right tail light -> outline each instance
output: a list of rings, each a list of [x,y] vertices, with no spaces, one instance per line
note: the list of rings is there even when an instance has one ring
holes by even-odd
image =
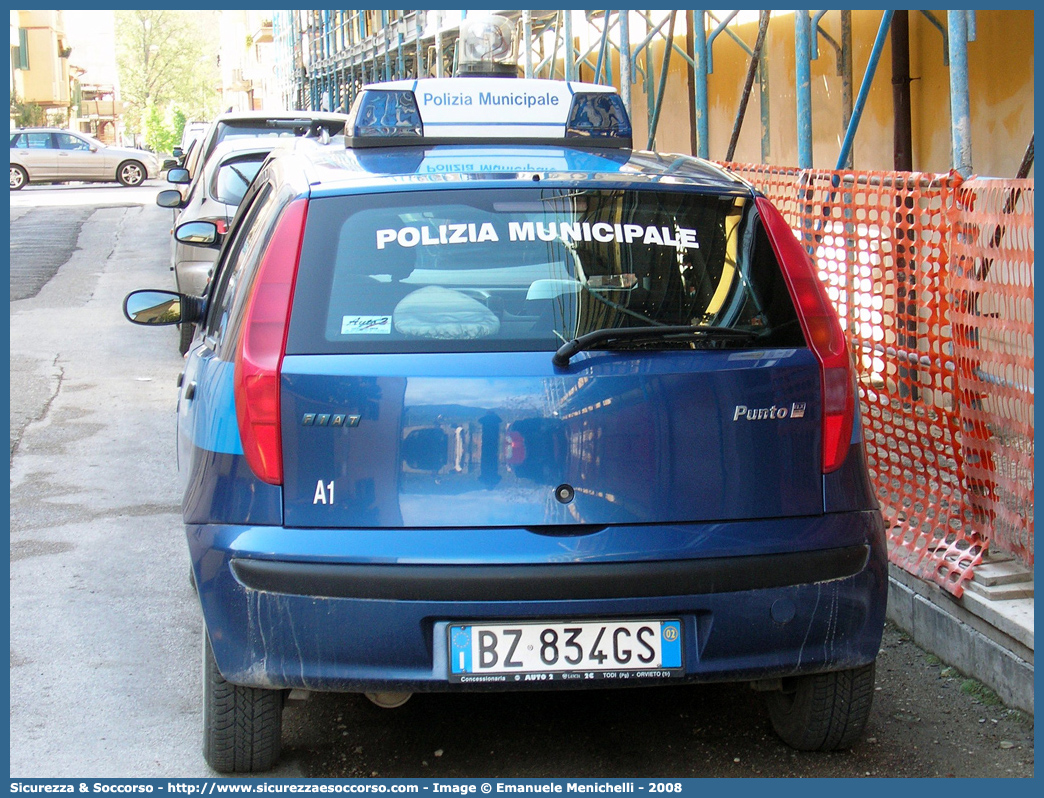
[[[820,363],[822,391],[822,471],[828,473],[837,470],[844,462],[850,446],[854,419],[854,373],[850,354],[844,334],[835,311],[818,276],[813,260],[799,242],[784,218],[767,198],[758,196],[756,204],[792,297],[807,342]]]

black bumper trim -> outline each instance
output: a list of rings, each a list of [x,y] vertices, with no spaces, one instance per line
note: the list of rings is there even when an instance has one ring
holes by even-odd
[[[614,563],[581,563],[526,565],[429,565],[308,563],[234,558],[230,566],[239,583],[252,590],[294,595],[335,598],[419,601],[547,601],[655,597],[721,593],[792,586],[851,577],[866,567],[870,551],[868,544],[833,549],[779,554],[668,561]]]

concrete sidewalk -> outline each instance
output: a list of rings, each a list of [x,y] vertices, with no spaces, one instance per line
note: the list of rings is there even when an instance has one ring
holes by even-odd
[[[894,565],[889,565],[890,580],[888,618],[907,632],[916,643],[950,665],[994,690],[1006,705],[1034,714],[1034,607],[1032,570],[1004,555],[994,555],[977,568],[962,597],[958,599],[934,583],[926,582]]]

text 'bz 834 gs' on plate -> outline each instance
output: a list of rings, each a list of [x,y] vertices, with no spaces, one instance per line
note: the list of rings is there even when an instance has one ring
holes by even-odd
[[[665,677],[683,672],[681,625],[680,620],[614,620],[612,621],[453,625],[449,627],[449,676],[451,681],[476,681],[475,677],[487,677],[482,681],[505,681],[510,677],[526,677],[539,674],[553,680],[613,678],[621,673]]]

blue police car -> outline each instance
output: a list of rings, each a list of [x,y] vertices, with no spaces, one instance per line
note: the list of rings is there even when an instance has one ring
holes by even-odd
[[[812,262],[778,211],[751,186],[706,161],[632,149],[630,122],[619,97],[608,87],[539,80],[460,77],[375,84],[359,93],[344,139],[302,142],[264,162],[225,237],[203,221],[183,224],[179,238],[221,248],[207,297],[146,290],[128,295],[124,311],[139,324],[198,324],[179,391],[178,438],[184,519],[195,582],[204,616],[204,751],[209,765],[223,772],[262,771],[277,761],[283,703],[290,691],[352,691],[393,707],[415,692],[592,688],[743,680],[765,694],[773,727],[784,741],[805,751],[844,748],[858,740],[870,711],[887,587],[883,524],[866,471],[851,355]]]

